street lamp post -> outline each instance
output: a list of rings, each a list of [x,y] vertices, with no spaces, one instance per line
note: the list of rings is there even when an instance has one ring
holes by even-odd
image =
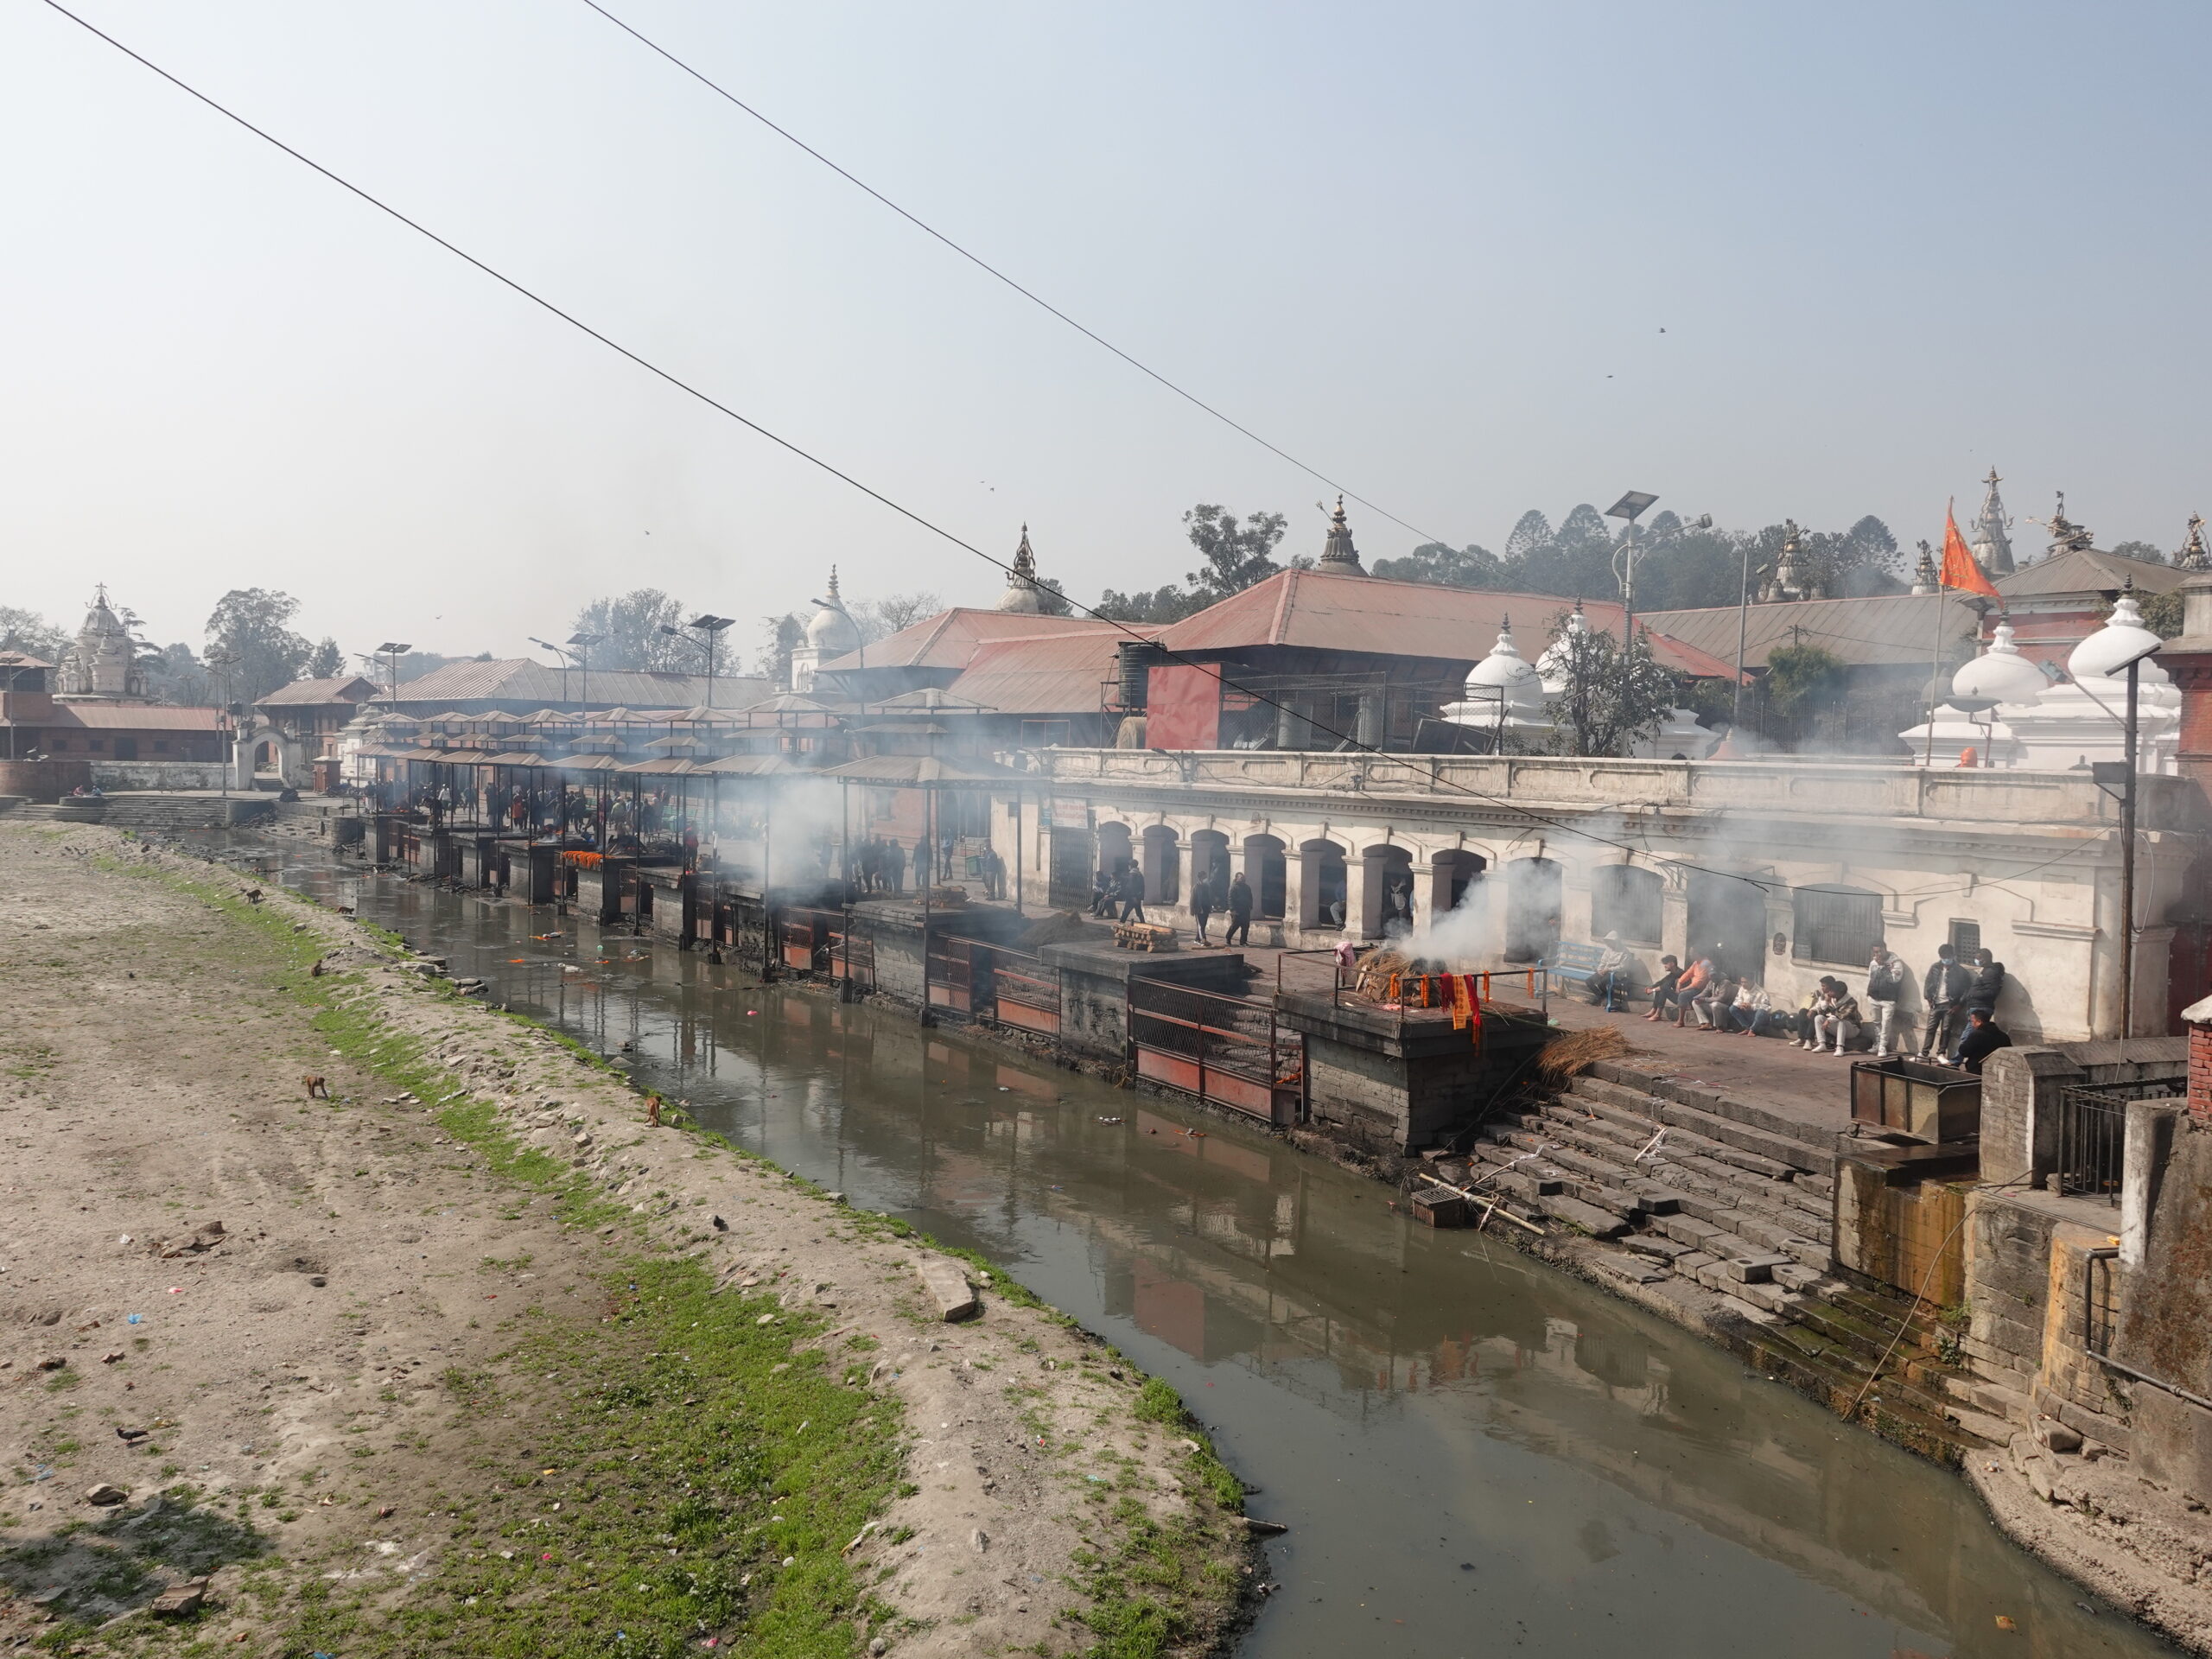
[[[219,761],[219,785],[221,798],[227,804],[231,772],[233,763],[234,729],[232,725],[232,671],[240,659],[236,654],[212,655],[206,659],[207,665],[219,670],[223,682],[223,698],[218,726]],[[223,817],[227,824],[228,817],[226,808]]]
[[[1604,515],[1623,519],[1625,524],[1623,571],[1621,580],[1624,610],[1624,648],[1633,644],[1635,532],[1637,518],[1658,499],[1655,493],[1636,491],[1625,493]]]
[[[575,648],[579,666],[581,701],[588,711],[588,649],[603,641],[606,636],[598,632],[581,631],[569,637],[568,644]]]
[[[2126,687],[2124,721],[2124,759],[2116,768],[2110,763],[2094,763],[2091,768],[2094,779],[2110,794],[2116,781],[2120,810],[2121,877],[2120,901],[2121,951],[2120,1039],[2124,1047],[2132,1033],[2134,995],[2133,975],[2138,810],[2139,788],[2139,680],[2141,665],[2164,645],[2164,640],[2156,640],[2136,650],[2122,662],[2102,664],[2081,664],[2079,649],[2073,666],[2077,680],[2084,671],[2100,671],[2107,677],[2124,666]],[[2111,775],[2116,769],[2122,774],[2115,780]]]
[[[529,642],[550,652],[558,658],[562,681],[561,700],[564,705],[568,702],[568,674],[569,671],[570,653],[563,648],[537,637],[528,637]]]
[[[705,654],[707,689],[706,708],[715,707],[713,689],[717,644],[721,633],[734,624],[734,620],[702,613],[679,628],[667,624],[658,625],[658,632],[702,649]],[[684,630],[696,631],[704,637],[701,639],[690,639]]]

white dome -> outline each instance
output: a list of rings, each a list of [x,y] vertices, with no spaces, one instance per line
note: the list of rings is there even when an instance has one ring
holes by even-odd
[[[2037,665],[2020,655],[2013,643],[2014,631],[2007,622],[1999,622],[1986,651],[1957,670],[1950,684],[1954,696],[1972,700],[1989,700],[2001,704],[2035,702],[2051,683]]]
[[[1500,692],[1508,709],[1534,709],[1541,702],[1542,686],[1537,672],[1518,652],[1508,619],[1503,619],[1493,648],[1470,672],[1465,682],[1468,701],[1496,702]]]
[[[830,604],[824,604],[806,624],[804,631],[808,646],[825,658],[848,653],[859,649],[861,642],[857,628],[842,611],[830,607],[841,601],[836,573],[833,565],[829,577],[828,594]]]
[[[1588,626],[1580,601],[1567,617],[1561,637],[1541,655],[1536,664],[1538,674],[1547,693],[1555,695],[1566,688],[1567,654],[1567,636],[1587,634]]]
[[[2106,626],[2082,640],[2068,658],[2068,671],[2075,679],[2107,677],[2124,668],[2128,660],[2161,644],[2160,637],[2145,627],[2133,593],[2123,593]],[[2139,677],[2144,683],[2165,684],[2171,678],[2153,660],[2144,660]]]

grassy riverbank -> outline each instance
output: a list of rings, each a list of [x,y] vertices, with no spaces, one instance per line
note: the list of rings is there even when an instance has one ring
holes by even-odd
[[[103,1174],[114,1203],[52,1212],[58,1236],[16,1245],[9,1286],[39,1285],[70,1331],[145,1302],[163,1313],[143,1354],[73,1372],[82,1389],[0,1391],[0,1437],[21,1473],[0,1503],[0,1624],[54,1649],[346,1654],[668,1654],[716,1647],[772,1656],[889,1651],[1149,1654],[1203,1649],[1232,1628],[1249,1563],[1236,1485],[1166,1391],[995,1275],[980,1325],[936,1325],[912,1275],[922,1243],[885,1218],[858,1215],[707,1136],[645,1128],[628,1085],[569,1043],[386,965],[391,941],[279,896],[250,906],[225,874],[147,855],[110,834],[0,829],[0,861],[25,906],[0,916],[0,936],[33,933],[74,990],[52,984],[4,1107],[61,1185]],[[212,1169],[103,1161],[101,1102],[134,1075],[140,1116]],[[141,1239],[213,1207],[240,1218],[187,1268],[122,1245],[121,1206]],[[131,1611],[163,1582],[215,1568],[213,1604],[179,1624]],[[159,1462],[100,1438],[160,1400]],[[79,1495],[97,1478],[130,1493],[118,1509],[91,1507]],[[7,1378],[30,1376],[37,1343],[9,1339]],[[928,1455],[957,1429],[976,1473]],[[302,1101],[306,1075],[323,1076],[333,1099]],[[63,1259],[71,1244],[104,1266],[78,1274]],[[156,1277],[188,1280],[162,1307]]]

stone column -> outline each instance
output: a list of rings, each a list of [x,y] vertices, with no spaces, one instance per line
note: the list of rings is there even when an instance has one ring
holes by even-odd
[[[2060,1050],[2051,1047],[2015,1046],[1988,1056],[1981,1075],[1980,1176],[1986,1184],[2020,1181],[2038,1188],[2056,1167],[2060,1093],[2064,1088],[2079,1084],[2088,1075]]]
[[[1369,747],[1378,747],[1383,740],[1385,711],[1384,694],[1380,691],[1370,691],[1360,695],[1355,736],[1359,743]]]

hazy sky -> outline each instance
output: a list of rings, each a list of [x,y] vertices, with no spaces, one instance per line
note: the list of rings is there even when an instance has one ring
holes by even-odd
[[[2058,488],[2100,538],[2177,544],[2187,512],[2212,505],[2205,435],[2209,7],[2187,3],[1737,3],[867,5],[609,0],[610,8],[1119,344],[1426,531],[1498,548],[1517,514],[1643,489],[1731,526],[1883,515],[1904,541],[1937,532],[1948,494],[1969,512],[1993,460],[2023,521]],[[160,641],[192,640],[225,588],[279,586],[306,601],[300,626],[359,651],[391,636],[449,652],[519,652],[595,594],[650,583],[744,620],[805,603],[834,560],[850,598],[920,587],[988,605],[999,575],[647,376],[180,93],[36,0],[0,0],[0,144],[5,147],[0,598],[70,622],[103,578]],[[1044,569],[1080,597],[1179,578],[1193,563],[1179,518],[1198,499],[1290,513],[1290,550],[1319,550],[1323,486],[1196,412],[926,238],[571,0],[82,0],[85,15],[219,99],[665,366],[969,539],[1005,554],[1027,520]],[[1354,508],[1363,552],[1399,554],[1420,538]]]

